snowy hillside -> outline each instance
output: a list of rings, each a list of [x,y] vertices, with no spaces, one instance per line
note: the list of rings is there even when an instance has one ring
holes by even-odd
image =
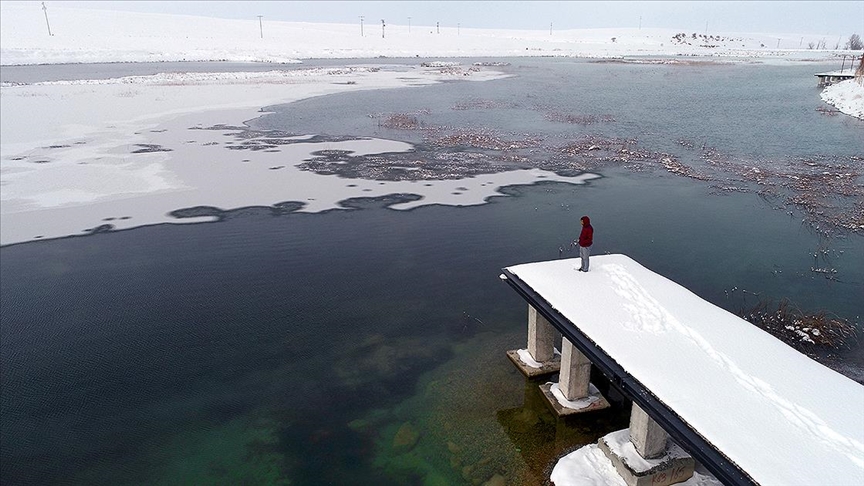
[[[313,58],[539,56],[703,55],[747,57],[778,57],[788,59],[825,59],[844,52],[830,49],[844,39],[827,39],[821,35],[690,32],[661,29],[618,28],[550,31],[472,29],[468,26],[456,27],[412,25],[388,24],[382,33],[381,25],[367,23],[362,37],[360,25],[300,23],[265,21],[261,26],[251,11],[249,21],[200,17],[68,8],[59,3],[52,4],[49,11],[51,33],[49,37],[44,13],[39,2],[4,2],[0,6],[0,63],[7,65],[55,63],[189,61],[287,62]],[[812,44],[827,43],[828,49],[807,49]]]

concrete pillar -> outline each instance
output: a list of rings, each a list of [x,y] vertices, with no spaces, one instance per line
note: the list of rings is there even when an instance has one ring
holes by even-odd
[[[527,349],[507,350],[507,356],[522,373],[529,378],[533,378],[558,372],[560,368],[560,356],[555,354],[555,344],[560,337],[560,333],[541,315],[529,303],[528,308],[528,338]]]
[[[638,453],[645,459],[651,459],[664,454],[667,444],[668,434],[634,402],[632,406],[630,422],[629,426],[630,440],[634,445]]]
[[[541,363],[549,361],[554,357],[555,328],[529,304],[528,309],[528,344],[527,348],[534,360]]]
[[[586,356],[576,349],[568,339],[564,338],[562,340],[561,365],[559,379],[559,388],[567,400],[576,400],[587,397],[589,393],[591,367],[591,363]]]

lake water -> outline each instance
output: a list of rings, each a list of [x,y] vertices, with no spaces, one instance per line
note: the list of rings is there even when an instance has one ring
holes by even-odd
[[[859,323],[864,307],[864,239],[860,234],[824,233],[795,208],[757,194],[758,184],[740,178],[740,167],[756,166],[774,171],[803,158],[851,165],[864,150],[863,122],[816,112],[821,103],[813,74],[825,66],[611,64],[562,59],[510,59],[512,78],[482,83],[446,83],[430,87],[333,95],[270,108],[274,113],[249,122],[254,127],[333,136],[372,136],[418,143],[418,155],[443,149],[430,142],[430,130],[399,130],[382,127],[380,113],[413,113],[425,127],[438,127],[437,134],[484,129],[509,138],[543,137],[541,145],[519,153],[539,165],[553,160],[555,148],[584,136],[627,139],[641,150],[671,154],[697,169],[709,165],[694,147],[711,146],[723,154],[724,166],[709,181],[615,163],[593,171],[603,176],[583,186],[550,183],[509,188],[507,194],[478,207],[426,206],[403,212],[386,208],[391,201],[353,200],[351,211],[277,215],[263,207],[235,211],[219,223],[158,226],[0,248],[0,362],[2,371],[0,471],[5,484],[475,484],[501,474],[513,484],[543,484],[556,457],[627,423],[627,407],[561,421],[553,418],[535,390],[508,361],[504,351],[525,346],[527,309],[520,297],[498,279],[501,266],[576,255],[565,249],[578,232],[578,217],[590,214],[596,230],[594,253],[624,253],[714,303],[735,312],[761,299],[787,298],[806,311],[826,310]],[[861,381],[864,358],[858,349],[843,355],[837,367]],[[599,123],[566,123],[555,113],[608,118]],[[751,191],[717,191],[718,183],[751,187]],[[810,268],[829,266],[837,272],[829,279]]]

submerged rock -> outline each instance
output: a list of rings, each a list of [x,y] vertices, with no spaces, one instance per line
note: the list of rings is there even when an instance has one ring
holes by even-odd
[[[461,447],[460,447],[456,444],[451,441],[447,443],[448,450],[453,454],[457,454],[461,453]]]
[[[393,450],[397,453],[406,453],[411,451],[417,443],[420,437],[420,432],[416,430],[410,422],[405,422],[398,430],[395,435],[393,441]]]
[[[424,479],[423,486],[448,486],[452,483],[445,477],[436,472],[430,472]]]
[[[356,432],[362,432],[366,430],[369,426],[369,421],[364,419],[356,419],[346,424],[350,429]]]
[[[507,486],[507,481],[505,477],[499,474],[495,474],[487,481],[482,485],[487,486]]]

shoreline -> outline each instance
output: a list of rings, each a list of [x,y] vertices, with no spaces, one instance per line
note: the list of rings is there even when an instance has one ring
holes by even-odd
[[[840,112],[847,115],[864,121],[864,85],[861,79],[851,79],[828,86],[822,90],[820,97],[826,103],[833,106]]]

